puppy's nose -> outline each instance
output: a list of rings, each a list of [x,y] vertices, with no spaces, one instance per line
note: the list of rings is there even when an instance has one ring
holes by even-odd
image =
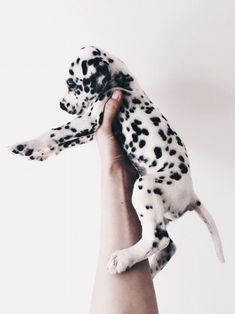
[[[63,110],[67,110],[67,109],[64,103],[62,102],[60,102],[60,108]]]

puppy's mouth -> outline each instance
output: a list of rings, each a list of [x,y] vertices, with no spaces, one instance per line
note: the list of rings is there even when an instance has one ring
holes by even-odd
[[[67,111],[67,108],[63,102],[60,102],[60,108],[63,110]]]

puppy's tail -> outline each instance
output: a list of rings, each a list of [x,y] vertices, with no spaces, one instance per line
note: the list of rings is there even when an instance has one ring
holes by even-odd
[[[217,228],[214,220],[210,214],[207,210],[201,203],[202,202],[198,201],[196,202],[196,206],[194,209],[204,222],[205,222],[212,237],[212,238],[216,252],[218,258],[223,264],[225,261],[222,244],[221,241],[218,230]]]

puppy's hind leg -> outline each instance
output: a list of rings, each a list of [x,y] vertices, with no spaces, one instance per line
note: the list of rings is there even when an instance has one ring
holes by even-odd
[[[168,246],[166,248],[159,252],[151,256],[149,261],[152,278],[154,278],[157,273],[163,269],[175,253],[176,251],[176,247],[172,240],[170,240],[170,242]]]
[[[161,195],[159,195],[160,189],[155,187],[154,177],[150,176],[144,176],[137,180],[134,186],[132,201],[140,220],[142,227],[142,238],[137,243],[130,247],[122,250],[117,251],[112,255],[108,264],[108,268],[111,273],[121,273],[131,267],[135,264],[147,258],[153,254],[164,249],[164,248],[168,246],[170,239],[166,230],[163,215],[163,205]]]

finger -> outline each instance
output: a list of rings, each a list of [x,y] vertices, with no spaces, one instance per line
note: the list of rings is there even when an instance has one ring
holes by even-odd
[[[104,130],[111,131],[112,127],[112,123],[114,118],[118,112],[121,105],[122,96],[122,92],[117,90],[112,94],[112,96],[108,101],[105,106],[105,108],[103,120],[101,127]]]

